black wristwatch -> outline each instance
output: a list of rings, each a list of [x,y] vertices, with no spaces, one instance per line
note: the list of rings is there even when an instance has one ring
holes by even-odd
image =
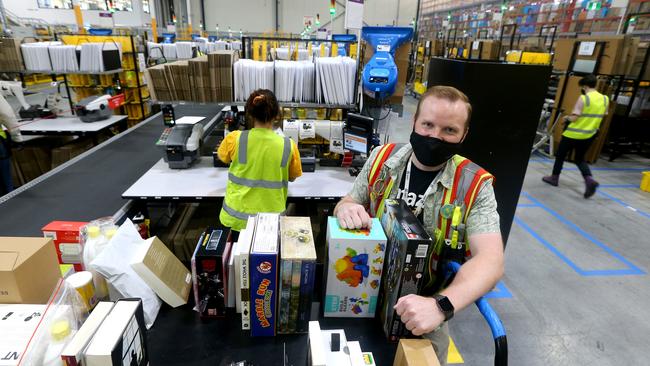
[[[447,321],[451,319],[454,315],[454,307],[450,300],[445,296],[440,294],[436,294],[432,296],[436,301],[438,307],[445,317],[445,321]]]

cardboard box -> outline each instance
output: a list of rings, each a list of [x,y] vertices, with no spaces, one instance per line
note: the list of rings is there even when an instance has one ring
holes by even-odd
[[[41,229],[43,233],[44,237],[52,239],[56,250],[58,260],[60,264],[72,264],[76,272],[84,270],[83,261],[83,248],[79,238],[79,229],[88,222],[57,221],[52,221]]]
[[[470,52],[471,59],[490,60],[497,60],[499,57],[499,50],[500,42],[495,40],[478,40],[472,42],[469,48]]]
[[[42,320],[42,314],[44,314],[48,305],[18,304],[0,304],[0,365],[5,366],[12,366],[17,365],[39,325]]]
[[[328,253],[327,266],[325,270],[326,288],[324,307],[324,317],[357,317],[370,318],[375,316],[384,263],[384,258],[387,239],[378,219],[373,219],[371,230],[350,230],[340,229],[336,217],[328,217],[327,237]]]
[[[145,241],[141,250],[132,257],[130,265],[133,269],[148,286],[153,289],[159,297],[169,305],[173,307],[177,307],[186,304],[192,282],[191,281],[192,276],[183,263],[175,257],[165,244],[156,237],[151,237]]]
[[[439,366],[440,364],[433,348],[430,340],[426,339],[401,339],[399,343],[394,361],[393,366]]]
[[[393,308],[399,298],[409,294],[419,294],[425,282],[428,260],[428,254],[433,246],[433,242],[421,224],[404,201],[400,200],[386,200],[383,213],[381,217],[381,223],[388,239],[384,281],[382,285],[383,295],[382,309],[380,314],[386,336],[391,341],[397,341],[400,337],[411,335]]]
[[[316,253],[310,218],[306,217],[294,217],[282,216],[280,220],[281,243],[280,288],[280,297],[278,307],[278,333],[308,332],[308,323],[311,317],[311,307],[316,265]]]
[[[51,239],[45,238],[0,237],[0,303],[21,303],[44,304],[48,301],[61,275],[55,249]]]
[[[277,305],[277,300],[279,252],[278,237],[279,215],[263,213],[257,215],[256,227],[253,242],[250,253],[250,261],[249,265],[250,281],[251,323],[251,336],[275,336],[277,321],[276,311]]]
[[[230,234],[229,230],[208,228],[204,231],[199,240],[191,260],[193,287],[195,300],[202,318],[211,317],[221,317],[225,316],[226,303],[225,302],[225,281],[227,265],[226,261],[230,250],[228,241]]]
[[[634,47],[634,42],[631,36],[618,35],[616,36],[605,36],[583,37],[576,39],[560,39],[556,41],[555,49],[555,53],[553,65],[556,70],[566,70],[569,66],[574,43],[589,42],[596,42],[593,52],[589,55],[578,55],[580,44],[577,47],[575,60],[597,60],[602,48],[602,55],[596,73],[606,75],[621,75],[626,73],[628,65],[627,60],[630,47]]]

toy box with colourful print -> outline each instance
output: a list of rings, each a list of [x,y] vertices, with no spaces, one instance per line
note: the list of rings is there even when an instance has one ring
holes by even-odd
[[[349,230],[341,229],[335,217],[329,217],[327,233],[328,253],[327,268],[325,272],[326,280],[326,288],[324,308],[324,317],[374,317],[376,309],[384,262],[385,247],[387,240],[378,219],[372,219],[372,229]]]
[[[386,259],[385,276],[382,285],[383,293],[381,315],[385,333],[390,341],[397,341],[400,337],[410,334],[393,308],[399,298],[409,294],[419,294],[423,285],[427,262],[427,255],[433,243],[417,218],[403,200],[386,200],[383,214],[381,218],[381,223],[388,238]]]
[[[261,213],[257,217],[255,233],[249,259],[250,287],[251,325],[251,336],[274,336],[276,332],[276,309],[278,281],[278,262],[279,247],[278,242],[279,220],[279,214]]]

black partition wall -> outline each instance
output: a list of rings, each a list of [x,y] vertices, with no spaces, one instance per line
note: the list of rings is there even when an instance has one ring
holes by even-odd
[[[428,82],[428,86],[441,85],[453,86],[461,90],[469,97],[473,110],[469,133],[464,143],[462,154],[483,167],[495,176],[496,180],[494,187],[501,221],[501,229],[504,243],[507,241],[517,205],[548,84],[552,66],[513,64],[433,58],[430,62]]]

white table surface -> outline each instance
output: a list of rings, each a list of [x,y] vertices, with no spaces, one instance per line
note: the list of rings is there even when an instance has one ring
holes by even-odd
[[[19,127],[22,134],[47,134],[48,132],[55,133],[68,133],[72,134],[77,133],[92,133],[97,132],[120,122],[128,117],[125,115],[112,115],[108,119],[89,123],[83,122],[77,117],[59,117],[51,119],[43,119],[32,121],[19,122]]]
[[[161,159],[147,172],[122,194],[122,198],[149,199],[196,199],[224,197],[226,190],[228,168],[213,168],[212,157],[203,156],[188,169],[170,169],[167,164]],[[350,190],[355,178],[349,175],[347,169],[339,167],[323,167],[317,166],[316,171],[312,173],[306,172],[294,181],[289,183],[288,196],[292,198],[316,199],[344,197]]]

